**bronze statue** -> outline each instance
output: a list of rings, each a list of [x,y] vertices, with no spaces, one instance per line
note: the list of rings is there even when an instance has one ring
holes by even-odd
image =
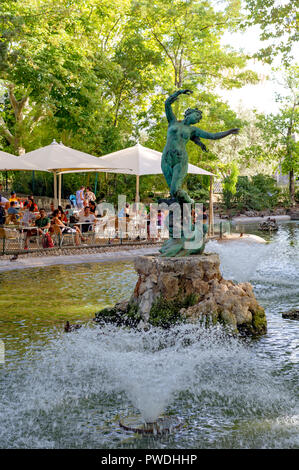
[[[188,155],[186,149],[187,142],[191,140],[202,148],[202,150],[207,151],[205,145],[201,142],[200,138],[216,140],[221,139],[231,134],[237,134],[240,129],[231,129],[227,131],[215,133],[210,133],[194,126],[202,119],[202,112],[196,108],[190,108],[185,111],[184,120],[178,121],[173,112],[171,106],[178,98],[182,94],[192,94],[191,90],[186,89],[177,91],[168,97],[165,102],[165,111],[168,122],[167,141],[163,151],[161,167],[170,191],[171,196],[182,202],[193,203],[193,201],[189,196],[182,188],[183,181],[188,171]]]
[[[184,120],[178,121],[172,110],[171,106],[178,98],[182,94],[190,95],[193,91],[186,89],[177,91],[168,97],[165,102],[165,111],[168,122],[167,141],[162,154],[162,158],[161,167],[170,191],[170,198],[166,204],[170,205],[175,202],[180,204],[182,210],[183,208],[183,203],[192,203],[194,202],[182,188],[184,179],[188,172],[188,155],[186,149],[187,142],[191,140],[202,148],[203,151],[208,151],[200,138],[214,140],[221,139],[231,134],[236,134],[240,131],[237,128],[222,132],[214,133],[207,132],[195,126],[202,118],[202,112],[196,108],[190,108],[185,111]],[[185,235],[183,228],[183,215],[179,221],[174,221],[174,216],[171,212],[168,218],[168,225],[170,238],[165,242],[160,250],[161,256],[171,257],[186,256],[194,254],[201,254],[204,250],[205,244],[206,224],[194,225],[192,235]],[[181,238],[174,238],[174,228],[175,224],[179,224],[181,232]]]

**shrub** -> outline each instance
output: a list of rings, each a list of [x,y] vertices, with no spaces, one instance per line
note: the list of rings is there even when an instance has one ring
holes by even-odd
[[[186,179],[187,189],[188,193],[192,199],[196,202],[204,203],[208,203],[209,199],[209,191],[210,179],[208,175],[188,175]]]
[[[286,188],[282,188],[279,193],[278,200],[279,204],[286,208],[290,208],[292,205],[290,197],[289,190]]]
[[[223,195],[225,207],[229,209],[233,207],[233,204],[234,196],[236,193],[236,187],[238,180],[238,176],[239,172],[238,168],[236,164],[233,164],[231,168],[231,174],[225,177],[223,185]]]
[[[265,175],[259,174],[254,176],[250,179],[246,176],[239,176],[237,180],[235,194],[224,189],[223,195],[224,197],[224,204],[227,209],[235,208],[239,210],[255,210],[272,209],[280,203],[282,202],[284,206],[286,201],[283,197],[284,204],[281,199],[281,192],[277,186],[275,178]]]

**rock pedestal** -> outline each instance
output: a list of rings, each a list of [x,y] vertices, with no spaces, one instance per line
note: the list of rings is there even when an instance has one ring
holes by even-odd
[[[293,309],[289,311],[282,314],[282,317],[288,319],[295,320],[299,320],[299,308],[297,309]]]
[[[201,322],[205,324],[215,324],[219,322],[235,330],[258,335],[266,333],[267,322],[264,310],[258,303],[255,297],[250,283],[236,284],[232,281],[223,279],[219,269],[220,265],[219,256],[215,254],[203,254],[181,258],[163,258],[156,256],[140,256],[135,261],[135,268],[138,274],[138,280],[130,300],[116,305],[111,309],[104,309],[96,315],[95,321],[113,321],[119,324],[125,324],[142,327],[151,324],[157,326],[167,327],[179,321],[196,322]]]

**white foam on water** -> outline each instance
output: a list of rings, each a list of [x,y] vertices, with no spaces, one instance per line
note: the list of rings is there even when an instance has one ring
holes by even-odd
[[[213,241],[208,242],[206,248],[206,252],[214,252],[219,254],[221,262],[220,266],[221,271],[225,279],[233,279],[239,282],[249,281],[257,270],[260,264],[265,261],[268,257],[272,256],[272,247],[267,244],[254,243],[243,240],[235,240],[230,242],[220,243]]]
[[[211,443],[218,431],[218,441],[224,447],[253,447],[298,446],[298,377],[290,366],[298,364],[298,343],[294,330],[285,322],[258,343],[246,343],[234,337],[229,337],[220,326],[208,329],[195,325],[180,325],[169,330],[155,329],[143,332],[109,326],[102,327],[86,326],[71,334],[57,333],[49,343],[31,345],[20,367],[3,368],[4,386],[0,394],[0,447],[44,447],[75,446],[86,447],[93,434],[88,431],[94,422],[111,418],[111,414],[139,412],[145,421],[150,422],[169,409],[193,417],[194,423],[199,422],[198,429],[190,431],[188,445],[196,445],[201,426],[206,430],[200,437],[208,436],[211,428]],[[290,298],[289,302],[295,302],[299,276],[297,251],[286,251],[281,241],[265,245],[237,241],[221,244],[213,241],[208,243],[206,251],[219,253],[223,276],[240,282],[255,280],[258,292],[277,309],[275,299],[282,299],[286,291]],[[101,422],[99,445],[113,446],[113,434],[107,433]],[[269,322],[277,322],[278,317],[272,316]]]
[[[271,283],[276,283],[288,285],[299,285],[299,250],[294,249],[291,252],[289,247],[286,248],[282,240],[281,239],[267,244],[262,244],[239,240],[222,243],[215,241],[211,241],[207,243],[206,252],[214,252],[219,254],[220,260],[220,269],[225,279],[232,279],[238,282],[244,282],[257,279],[262,279]]]
[[[275,376],[275,371],[269,362],[258,358],[251,349],[236,338],[228,338],[220,326],[207,330],[198,326],[182,325],[167,331],[156,328],[146,333],[111,327],[99,328],[83,328],[74,334],[62,335],[47,347],[33,353],[30,369],[25,371],[25,375],[19,375],[10,389],[9,396],[4,396],[1,418],[0,442],[13,440],[19,446],[56,446],[58,443],[45,441],[45,436],[38,436],[39,419],[46,420],[45,416],[52,416],[52,433],[56,410],[80,409],[83,403],[91,401],[97,406],[108,404],[112,396],[116,401],[115,407],[133,408],[139,411],[146,422],[155,421],[159,415],[177,400],[184,400],[197,408],[199,414],[211,409],[218,409],[220,414],[231,413],[239,418],[275,413],[292,407],[293,398]],[[57,410],[57,422],[61,418]]]

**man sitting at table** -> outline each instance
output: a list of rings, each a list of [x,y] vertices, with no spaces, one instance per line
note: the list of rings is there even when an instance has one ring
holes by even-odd
[[[31,236],[36,235],[41,235],[50,228],[50,218],[46,216],[46,212],[45,209],[40,209],[40,215],[35,221],[35,227],[32,227],[34,228],[28,230],[26,234],[25,243],[24,249],[28,249],[28,241]]]
[[[96,219],[95,215],[90,213],[90,209],[87,205],[84,209],[84,214],[79,216],[79,220],[81,227],[81,232],[83,233],[88,232],[95,223]]]
[[[17,204],[13,201],[11,201],[10,204],[10,206],[7,211],[8,216],[9,220],[16,223],[20,216],[19,215],[18,209],[14,206]]]

